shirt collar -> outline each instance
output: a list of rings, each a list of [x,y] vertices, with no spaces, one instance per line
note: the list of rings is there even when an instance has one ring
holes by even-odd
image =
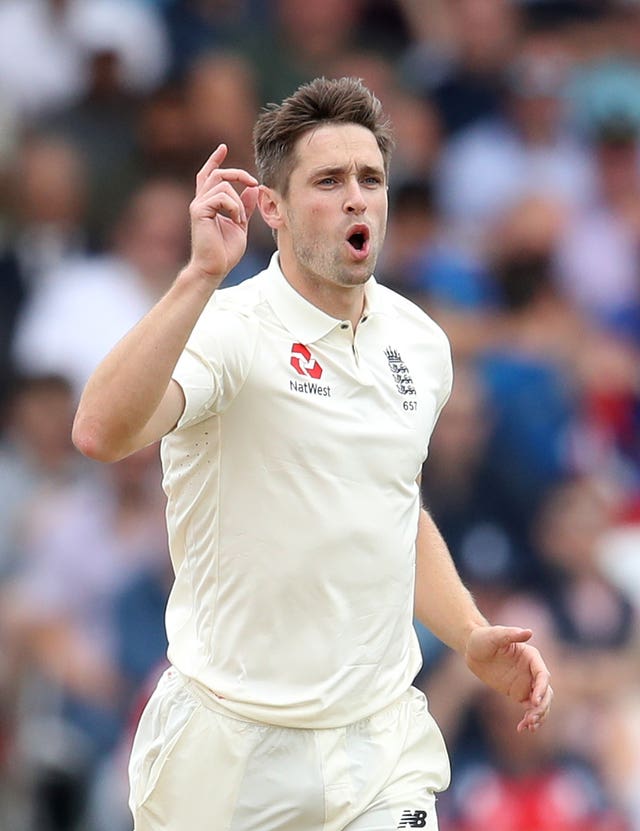
[[[310,344],[325,336],[343,321],[329,315],[305,299],[286,279],[280,267],[277,250],[271,258],[267,271],[267,298],[278,318],[289,331],[304,344]],[[369,317],[375,314],[383,314],[385,310],[381,301],[379,286],[372,274],[365,284],[365,296],[363,317]]]

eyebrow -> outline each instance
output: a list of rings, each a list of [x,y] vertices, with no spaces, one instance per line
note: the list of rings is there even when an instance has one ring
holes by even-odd
[[[316,168],[310,171],[310,177],[314,178],[320,175],[324,176],[335,175],[343,175],[348,169],[344,166],[328,166]],[[365,164],[356,166],[357,173],[361,175],[376,175],[384,178],[384,170],[380,167]]]

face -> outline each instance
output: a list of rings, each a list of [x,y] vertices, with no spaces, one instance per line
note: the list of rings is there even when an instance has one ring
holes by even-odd
[[[382,155],[373,134],[363,126],[347,124],[322,126],[304,135],[298,140],[295,151],[296,161],[291,173],[286,198],[274,193],[274,221],[268,223],[277,229],[281,264],[289,279],[300,287],[312,283],[345,287],[362,285],[372,273],[385,235],[387,211],[387,188]]]

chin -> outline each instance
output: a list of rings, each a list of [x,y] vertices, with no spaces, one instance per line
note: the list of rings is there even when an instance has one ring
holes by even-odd
[[[346,286],[354,286],[361,285],[367,282],[372,273],[371,268],[363,267],[353,271],[345,272],[338,276],[337,282],[341,285]]]

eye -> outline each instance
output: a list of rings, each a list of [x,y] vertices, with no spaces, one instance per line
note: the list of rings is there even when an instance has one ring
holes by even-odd
[[[364,177],[363,182],[366,186],[373,187],[378,186],[382,184],[382,180],[380,176],[376,175],[371,175]]]
[[[319,180],[318,184],[322,186],[331,186],[335,184],[336,184],[337,180],[333,177],[324,177],[323,179]]]

